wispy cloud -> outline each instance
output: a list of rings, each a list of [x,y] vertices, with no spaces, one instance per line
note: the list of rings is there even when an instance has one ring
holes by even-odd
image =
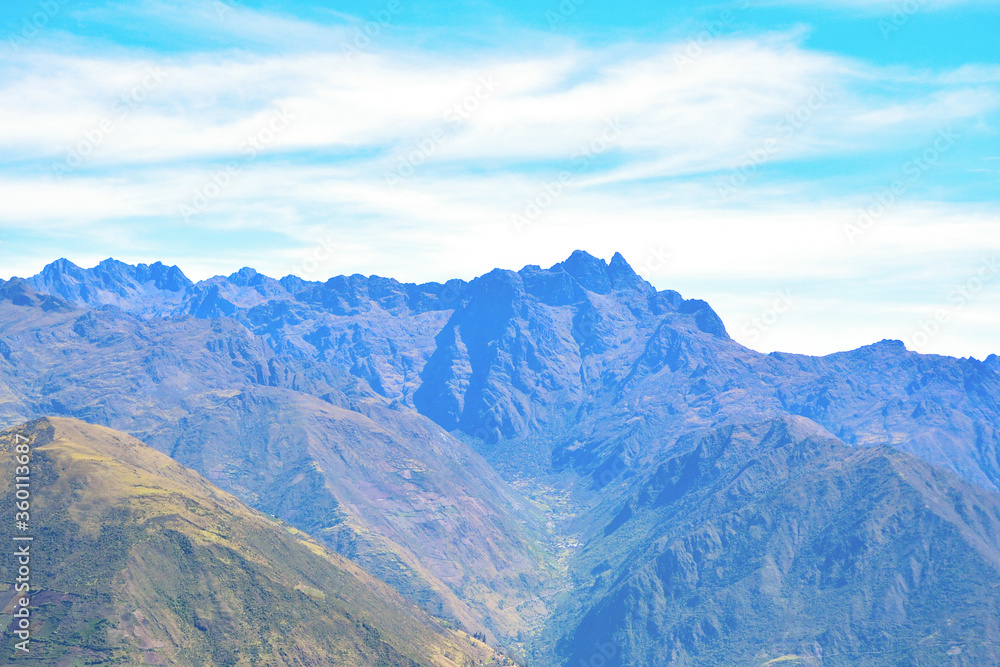
[[[820,89],[831,101],[785,149],[783,158],[876,145],[893,136],[993,112],[1000,101],[998,91],[968,80],[969,72],[916,79],[890,98],[880,94],[875,84],[892,81],[893,72],[879,73],[842,58],[814,53],[777,34],[759,39],[720,40],[690,62],[677,61],[677,45],[619,50],[556,49],[544,55],[492,57],[458,63],[447,57],[381,50],[358,55],[348,62],[338,53],[256,56],[226,54],[182,57],[83,58],[34,51],[7,69],[0,95],[7,119],[0,133],[0,144],[14,160],[58,159],[109,119],[120,122],[86,160],[91,165],[145,164],[175,160],[225,159],[240,155],[248,138],[260,130],[276,111],[292,110],[297,121],[268,147],[270,152],[323,151],[348,154],[360,163],[381,151],[391,155],[436,126],[446,127],[456,119],[448,112],[488,82],[495,91],[469,112],[434,161],[516,165],[565,158],[612,117],[631,127],[619,145],[630,162],[622,171],[644,178],[726,167]]]
[[[984,247],[1000,247],[996,205],[947,203],[948,189],[905,197],[854,245],[843,234],[877,187],[942,128],[957,127],[967,143],[994,134],[1000,103],[996,66],[969,66],[949,70],[878,66],[806,47],[802,30],[715,37],[695,50],[686,42],[597,47],[530,33],[504,51],[462,53],[410,43],[384,26],[380,39],[356,41],[361,22],[330,14],[322,24],[208,3],[193,4],[188,14],[150,1],[91,10],[90,21],[116,11],[143,21],[166,21],[210,44],[197,52],[116,47],[111,51],[79,40],[64,48],[41,38],[0,60],[0,239],[73,235],[73,249],[86,257],[186,258],[190,272],[228,272],[245,263],[276,275],[295,272],[318,241],[334,237],[341,253],[321,269],[327,275],[358,271],[421,280],[474,275],[492,267],[559,261],[577,246],[605,256],[619,249],[638,267],[664,247],[671,252],[647,276],[657,284],[716,298],[725,316],[738,319],[761,308],[741,285],[838,283],[898,266],[898,282],[924,286],[949,282],[946,269],[917,277],[915,267],[950,266]],[[878,182],[855,191],[831,189],[830,178],[812,178],[804,166],[825,160],[864,166],[874,157],[892,163]],[[51,243],[0,244],[5,273],[29,273],[53,257]],[[511,223],[562,172],[571,173],[559,196],[525,228]],[[837,336],[807,338],[792,349],[828,352]],[[859,336],[876,336],[885,319],[852,323]],[[803,312],[828,297],[803,291]],[[736,196],[720,199],[720,183],[740,183]],[[891,313],[885,301],[874,295],[869,311]],[[922,304],[921,296],[893,294],[896,303]],[[617,128],[611,141],[603,136],[610,122]],[[183,213],[200,196],[195,216]]]

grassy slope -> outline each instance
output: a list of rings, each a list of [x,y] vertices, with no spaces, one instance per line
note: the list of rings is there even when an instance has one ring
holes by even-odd
[[[449,631],[402,600],[394,591],[300,532],[252,510],[194,473],[129,436],[72,419],[41,419],[15,430],[34,439],[32,468],[35,600],[42,606],[34,613],[32,662],[51,665],[96,664],[267,665],[374,665],[385,666],[489,664],[494,652],[461,633]],[[7,518],[0,525],[1,538],[10,543],[13,429],[0,434],[0,495]],[[12,580],[13,565],[0,568],[0,579]]]
[[[184,421],[171,456],[192,468],[217,473],[213,481],[269,514],[282,517],[343,553],[436,615],[451,618],[470,631],[482,629],[482,618],[491,619],[487,628],[502,636],[513,636],[541,623],[545,609],[532,597],[541,590],[539,571],[543,556],[533,553],[529,530],[496,509],[518,501],[498,497],[500,487],[483,482],[492,474],[480,457],[455,454],[455,442],[411,412],[368,409],[378,421],[356,411],[342,409],[312,397],[277,388],[263,387],[242,392],[213,410],[196,413]],[[518,518],[529,517],[530,507],[524,502]]]

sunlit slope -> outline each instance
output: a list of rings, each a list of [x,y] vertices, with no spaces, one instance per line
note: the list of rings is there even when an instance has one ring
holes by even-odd
[[[491,664],[493,651],[408,605],[396,592],[297,530],[248,508],[195,473],[127,435],[72,419],[46,418],[0,434],[0,494],[4,515],[0,538],[11,544],[14,432],[33,440],[32,480],[33,596],[39,607],[34,611],[32,652],[26,661],[37,664],[317,665],[386,666]],[[0,569],[1,589],[10,589],[13,568]],[[10,656],[14,637],[5,636],[4,659]]]

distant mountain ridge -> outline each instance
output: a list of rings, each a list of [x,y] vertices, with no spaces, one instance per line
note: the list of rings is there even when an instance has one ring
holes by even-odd
[[[109,258],[90,269],[82,269],[66,259],[60,259],[45,266],[40,273],[23,281],[39,292],[61,297],[79,306],[113,305],[141,313],[160,314],[172,305],[179,304],[182,293],[194,285],[176,265],[168,267],[160,263],[131,265]]]
[[[35,277],[0,282],[0,420],[9,425],[47,414],[72,416],[127,431],[196,470],[251,505],[285,519],[353,559],[426,609],[561,665],[586,659],[586,614],[601,614],[616,644],[637,665],[713,663],[713,642],[685,642],[649,571],[628,560],[667,535],[646,531],[628,559],[617,551],[644,516],[659,516],[665,530],[682,530],[636,501],[635,490],[692,443],[733,428],[758,429],[763,424],[796,423],[788,437],[798,443],[823,432],[829,451],[889,447],[951,471],[968,482],[948,482],[961,498],[994,493],[1000,485],[1000,358],[960,359],[908,352],[900,341],[885,341],[824,357],[751,351],[729,338],[723,322],[707,303],[648,285],[618,253],[608,263],[579,250],[555,266],[492,271],[478,278],[416,285],[376,276],[338,276],[321,283],[288,276],[277,280],[247,269],[192,284],[174,267],[103,262],[90,270],[59,261]],[[870,641],[852,625],[836,640],[803,630],[831,654]],[[674,647],[623,630],[645,621],[654,613],[654,626]],[[888,589],[850,575],[851,595],[887,595]],[[960,531],[949,536],[956,554],[973,564],[975,547]],[[828,520],[837,525],[858,505],[845,501],[828,507]],[[597,582],[596,566],[623,578],[616,589]],[[699,601],[719,598],[698,594],[687,618],[709,623]],[[860,469],[883,465],[880,453],[855,458]],[[750,642],[739,659],[752,660],[763,648]],[[866,540],[901,540],[878,531],[863,533]],[[794,596],[811,596],[804,584],[788,581]],[[745,437],[742,447],[765,448],[766,439]],[[905,463],[920,478],[941,472]],[[610,602],[627,589],[635,605]],[[946,622],[932,613],[919,623]],[[689,498],[708,499],[698,487]]]

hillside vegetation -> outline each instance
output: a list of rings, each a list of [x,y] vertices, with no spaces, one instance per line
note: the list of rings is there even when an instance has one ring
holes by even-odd
[[[32,581],[36,608],[31,655],[22,662],[44,665],[303,665],[467,667],[498,659],[488,647],[418,611],[387,586],[293,527],[254,511],[199,476],[130,436],[72,419],[46,418],[0,433],[0,498],[12,498],[14,432],[32,440]],[[6,636],[5,655],[12,655],[13,638]],[[10,567],[0,570],[8,590]]]

